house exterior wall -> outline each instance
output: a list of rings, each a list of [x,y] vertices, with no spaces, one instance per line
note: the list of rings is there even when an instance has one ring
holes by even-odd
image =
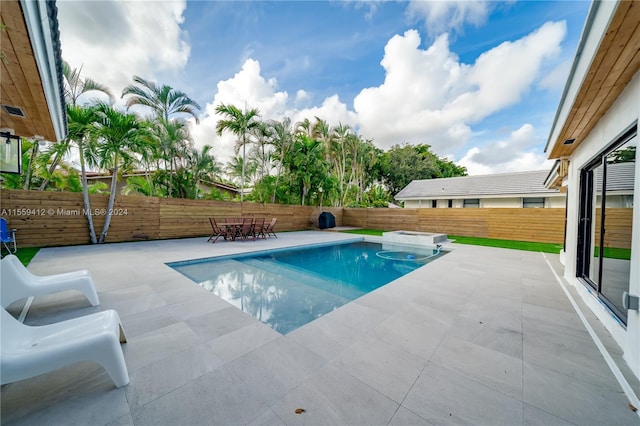
[[[480,208],[523,208],[523,197],[491,197],[483,198],[479,196],[480,204]],[[564,195],[551,197],[545,196],[545,208],[564,208],[566,203]],[[404,208],[432,208],[432,199],[424,199],[420,200],[404,200]],[[452,208],[464,208],[464,199],[457,199],[453,198]],[[448,208],[449,199],[437,199],[437,208]],[[534,193],[531,197],[537,198]]]
[[[633,78],[614,104],[570,157],[569,173],[564,183],[568,188],[567,218],[564,278],[575,287],[582,298],[613,336],[624,352],[624,358],[636,376],[640,377],[640,312],[629,310],[626,330],[616,319],[576,276],[578,243],[580,170],[613,141],[636,120],[640,121],[640,71]],[[636,199],[632,222],[630,283],[629,294],[640,295],[640,206]],[[635,167],[635,189],[640,188],[640,167]]]

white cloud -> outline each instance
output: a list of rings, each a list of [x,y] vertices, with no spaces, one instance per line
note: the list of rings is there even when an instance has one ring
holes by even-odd
[[[295,99],[291,100],[286,92],[277,90],[277,82],[276,78],[266,79],[262,76],[259,62],[249,58],[243,65],[241,70],[230,79],[219,82],[213,102],[207,104],[205,109],[206,113],[199,125],[193,125],[192,135],[197,146],[201,147],[206,144],[214,146],[214,153],[218,161],[225,162],[235,155],[234,148],[236,137],[228,132],[224,132],[222,136],[216,136],[216,124],[222,117],[215,113],[215,108],[221,103],[234,105],[240,108],[257,108],[260,112],[260,119],[265,120],[273,119],[280,120],[286,116],[290,117],[293,123],[307,118],[311,120],[317,116],[327,121],[331,126],[340,123],[354,125],[356,121],[354,113],[348,110],[346,105],[340,101],[337,95],[329,97],[319,106],[301,110],[290,105],[309,96],[302,90],[298,91]]]
[[[61,33],[62,57],[74,68],[82,68],[82,76],[90,78],[109,87],[113,92],[116,98],[120,98],[122,90],[125,86],[131,84],[133,75],[137,75],[149,80],[154,80],[158,73],[171,73],[179,71],[186,65],[190,52],[190,47],[187,41],[188,36],[180,27],[184,20],[183,16],[186,6],[186,0],[157,1],[75,1],[63,0],[57,2]]]
[[[424,19],[426,28],[430,35],[439,34],[451,30],[460,31],[464,24],[468,23],[477,26],[485,23],[491,10],[497,2],[482,0],[471,1],[467,0],[418,0],[416,1],[411,1],[407,9],[407,13],[411,16]]]
[[[465,146],[471,136],[471,125],[500,110],[518,103],[522,96],[539,80],[540,68],[546,60],[560,53],[560,44],[566,33],[565,22],[549,22],[527,36],[512,42],[505,42],[481,55],[473,65],[462,64],[456,55],[449,50],[448,35],[441,35],[425,50],[420,48],[421,39],[417,30],[410,30],[389,40],[381,64],[386,72],[385,80],[380,86],[363,89],[354,100],[354,108],[358,116],[361,131],[364,136],[374,139],[377,145],[385,149],[396,143],[429,143],[436,152],[453,152]]]
[[[536,138],[534,127],[530,124],[526,124],[511,133],[508,139],[487,144],[481,147],[474,146],[456,163],[460,165],[466,167],[469,174],[474,175],[548,169],[552,166],[552,161],[547,160],[540,147],[542,142]]]

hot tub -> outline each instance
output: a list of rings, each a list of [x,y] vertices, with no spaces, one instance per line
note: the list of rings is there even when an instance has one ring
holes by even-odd
[[[443,244],[448,242],[447,234],[441,234],[412,231],[392,231],[390,232],[384,232],[382,236],[384,242],[401,244],[420,245],[425,245],[434,246],[438,244]]]

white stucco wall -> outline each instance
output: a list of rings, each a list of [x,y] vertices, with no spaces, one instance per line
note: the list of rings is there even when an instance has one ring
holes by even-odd
[[[636,375],[640,378],[640,312],[629,310],[626,330],[604,306],[576,276],[577,242],[579,207],[579,181],[581,168],[612,142],[635,121],[640,119],[640,71],[633,78],[621,95],[584,141],[577,148],[570,158],[568,181],[569,190],[568,194],[569,198],[567,213],[567,234],[565,252],[566,257],[564,278],[576,287],[581,296],[611,333],[624,352],[624,358]],[[640,296],[640,206],[636,200],[633,216],[632,250],[629,294]],[[636,167],[635,182],[636,195],[640,185],[640,167]]]
[[[522,207],[522,197],[514,197],[512,198],[490,198],[480,199],[481,207],[484,208],[518,208]]]

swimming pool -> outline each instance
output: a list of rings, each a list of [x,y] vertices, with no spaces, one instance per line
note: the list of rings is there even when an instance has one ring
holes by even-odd
[[[176,262],[167,264],[198,284],[281,333],[285,334],[426,264],[445,253],[437,249],[360,241],[327,245],[309,246],[182,262]]]

